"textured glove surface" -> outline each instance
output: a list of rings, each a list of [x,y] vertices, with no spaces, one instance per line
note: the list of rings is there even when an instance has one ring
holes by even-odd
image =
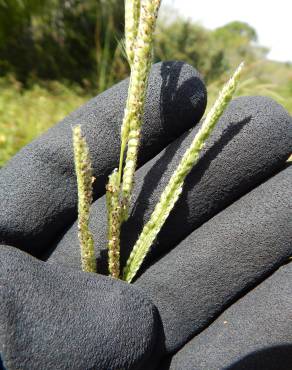
[[[230,104],[220,121],[202,153],[200,160],[187,177],[183,193],[174,209],[167,220],[154,245],[148,258],[149,263],[155,258],[170,250],[199,226],[240,197],[277,172],[285,166],[285,162],[292,150],[292,119],[282,107],[271,99],[263,97],[246,97],[236,99]],[[132,211],[128,221],[123,227],[121,248],[124,263],[128,256],[144,225],[149,218],[159,198],[185,151],[189,146],[199,128],[197,124],[193,130],[182,135],[154,158],[137,171],[135,193],[132,200]],[[65,233],[50,256],[51,261],[62,262],[76,268],[81,268],[79,246],[77,235],[77,222]],[[107,242],[106,225],[106,204],[105,197],[101,197],[93,204],[91,228],[96,242],[96,251],[98,255],[105,255]]]
[[[291,219],[292,193],[290,184],[292,179],[292,165],[231,205],[184,239],[178,246],[155,263],[140,276],[134,284],[146,292],[158,309],[163,323],[165,338],[165,344],[167,352],[175,352],[190,339],[201,331],[212,322],[214,318],[246,291],[252,288],[280,266],[292,255],[292,234]]]
[[[90,148],[93,166],[93,174],[96,178],[95,185],[95,198],[104,193],[108,175],[118,164],[120,145],[120,129],[127,96],[128,78],[94,98],[21,150],[0,172],[0,240],[5,244],[13,245],[34,253],[39,256],[65,228],[75,220],[77,215],[76,210],[77,201],[76,180],[74,169],[72,141],[72,125],[81,124]],[[201,119],[206,105],[206,90],[201,78],[195,69],[183,62],[166,62],[154,65],[149,80],[148,92],[146,100],[141,148],[139,158],[140,165],[153,157],[169,143]]]
[[[156,353],[162,346],[159,336],[161,332],[159,317],[155,306],[135,288],[126,283],[100,275],[76,271],[56,264],[44,263],[27,254],[12,247],[0,246],[0,342],[1,356],[7,370],[18,369],[27,370],[64,369],[73,370],[96,369],[100,370],[147,369],[149,363],[156,363]]]
[[[283,264],[291,254],[291,227],[289,223],[289,205],[291,201],[291,168],[285,168],[292,144],[292,120],[285,110],[273,100],[262,97],[247,97],[235,99],[227,109],[203,151],[199,162],[188,176],[182,195],[158,237],[133,287],[104,276],[80,273],[80,255],[76,223],[76,186],[71,141],[71,125],[81,123],[90,147],[96,181],[91,221],[100,269],[106,265],[106,213],[103,192],[108,174],[117,166],[119,151],[119,131],[125,103],[128,82],[124,81],[92,100],[17,154],[0,173],[0,241],[49,259],[45,263],[11,247],[0,246],[1,301],[0,306],[0,350],[7,368],[36,369],[155,369],[159,359],[177,351],[190,340],[190,353],[184,349],[176,354],[169,366],[179,370],[198,364],[193,360],[192,343],[216,323],[215,319],[228,307],[236,309],[238,302],[234,303],[245,292],[250,291]],[[181,157],[198,130],[198,125],[188,132],[202,117],[206,103],[206,91],[199,74],[191,67],[181,62],[169,62],[153,66],[145,112],[142,142],[130,217],[123,229],[122,258],[124,262]],[[252,347],[235,348],[241,344],[235,340],[233,356],[228,363],[235,362]],[[280,324],[274,345],[285,342],[287,334]],[[208,355],[203,346],[198,355],[208,364]],[[215,358],[223,351],[214,337]],[[282,305],[277,314],[287,316],[286,306]],[[254,347],[255,351],[265,344],[264,340]],[[218,369],[224,369],[225,363],[218,362]],[[232,342],[232,337],[224,342],[226,347]]]
[[[282,267],[271,276],[229,308],[221,315],[205,330],[186,345],[175,355],[171,361],[158,367],[162,370],[219,370],[287,370],[291,368],[292,360],[292,331],[291,318],[292,296],[292,262]]]
[[[291,118],[282,107],[270,99],[262,97],[243,97],[233,101],[220,121],[199,162],[187,178],[183,194],[160,233],[144,266],[144,271],[135,283],[145,291],[158,308],[163,322],[166,352],[173,353],[207,325],[245,290],[250,289],[281,265],[292,253],[292,230],[289,221],[292,195],[290,185],[292,174],[290,167],[257,187],[262,182],[286,166],[285,161],[291,152],[292,132]],[[194,128],[190,133],[185,134],[172,143],[161,153],[137,171],[136,192],[133,201],[133,210],[128,222],[124,225],[122,251],[129,252],[153,209],[177,164],[198,129]],[[52,262],[61,263],[79,269],[80,265],[80,256],[76,222],[62,238],[48,259]],[[103,258],[106,254],[106,206],[104,196],[93,204],[91,228],[94,234],[99,264],[105,265]],[[224,208],[240,196],[244,196],[231,206]],[[156,257],[163,254],[162,258],[154,263]],[[198,228],[201,223],[208,220],[205,224]]]

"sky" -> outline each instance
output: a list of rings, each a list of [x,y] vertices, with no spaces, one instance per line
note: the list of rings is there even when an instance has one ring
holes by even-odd
[[[190,18],[208,28],[213,29],[221,26],[231,21],[237,20],[249,23],[257,32],[260,45],[268,47],[271,51],[268,55],[269,59],[286,62],[288,61],[292,62],[292,0],[278,0],[276,1],[268,0],[177,0],[162,0],[162,4],[174,6],[180,14]]]

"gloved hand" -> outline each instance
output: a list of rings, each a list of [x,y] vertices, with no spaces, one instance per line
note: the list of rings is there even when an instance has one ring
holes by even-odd
[[[155,369],[163,358],[176,352],[189,341],[191,349],[193,341],[209,333],[205,330],[230,304],[236,318],[238,298],[252,289],[285,262],[291,254],[291,229],[289,225],[289,211],[291,170],[285,163],[291,151],[292,120],[282,107],[270,99],[261,97],[247,97],[235,99],[225,112],[204,150],[198,163],[188,177],[181,197],[160,233],[137,278],[132,285],[99,275],[80,273],[79,243],[77,239],[76,212],[77,199],[71,139],[71,125],[81,123],[92,153],[95,181],[95,201],[92,208],[91,227],[95,238],[98,268],[106,269],[106,215],[104,193],[107,176],[118,163],[120,125],[126,98],[126,80],[91,101],[17,154],[0,173],[0,240],[5,244],[20,248],[48,262],[40,261],[14,248],[5,246],[0,249],[1,298],[0,339],[2,361],[7,368],[41,369]],[[206,103],[205,87],[197,72],[188,65],[176,61],[153,66],[146,104],[141,148],[130,217],[122,231],[122,261],[126,261],[135,241],[175,168],[198,129],[195,125],[203,115]],[[269,336],[267,330],[254,346],[237,347],[237,358],[266,345]],[[182,370],[190,357],[183,349],[174,357],[173,368]],[[279,341],[292,337],[291,328],[284,328],[278,323]],[[214,334],[215,353],[221,353],[222,349]],[[210,356],[202,345],[201,358],[207,361]],[[282,305],[280,315],[285,316],[288,308]]]
[[[239,370],[286,370],[291,368],[292,358],[292,332],[291,323],[292,289],[291,283],[292,277],[292,262],[281,268],[241,298],[224,312],[206,329],[189,342],[176,354],[171,358],[167,359],[160,369],[179,370],[207,369],[212,370],[218,369]]]

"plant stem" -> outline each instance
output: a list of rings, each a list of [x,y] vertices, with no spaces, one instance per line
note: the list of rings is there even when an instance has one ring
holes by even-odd
[[[118,174],[115,170],[109,177],[109,181],[106,190],[106,195],[108,218],[108,257],[109,261],[108,263],[111,276],[118,279],[120,275],[120,239],[121,217],[121,209],[119,201],[118,180]]]
[[[139,0],[125,0],[125,39],[126,51],[129,64],[132,65],[134,60],[135,48],[139,24],[141,1]]]
[[[199,159],[199,155],[207,140],[232,97],[234,93],[243,67],[243,63],[241,63],[230,80],[223,88],[218,98],[208,114],[200,129],[196,135],[192,143],[185,153],[176,170],[171,177],[170,181],[161,195],[160,199],[153,212],[149,220],[144,227],[130,255],[123,272],[123,279],[129,282],[134,278],[152,244],[162,227],[173,207],[181,194],[185,178]]]
[[[133,184],[134,173],[136,168],[138,148],[139,147],[141,126],[149,73],[151,67],[153,43],[153,36],[158,12],[161,0],[126,0],[125,5],[125,27],[126,51],[131,70],[128,94],[121,131],[121,146],[118,172],[114,171],[110,176],[107,188],[108,230],[109,271],[113,277],[119,278],[120,274],[120,232],[122,224],[128,217],[128,210]],[[123,171],[124,155],[127,148],[124,172]]]
[[[92,168],[89,154],[89,150],[85,140],[82,136],[81,127],[78,125],[73,128],[73,144],[75,168],[77,178],[78,198],[78,236],[80,244],[81,256],[82,270],[86,272],[96,272],[96,261],[94,249],[94,243],[92,235],[89,229],[89,222],[90,208],[92,201],[92,185],[93,181]]]
[[[134,174],[136,167],[143,113],[149,73],[151,66],[153,43],[153,35],[155,28],[157,16],[161,0],[142,0],[140,10],[139,22],[132,22],[138,26],[136,39],[135,43],[129,42],[134,48],[134,54],[132,59],[131,54],[132,49],[129,50],[130,56],[131,74],[128,92],[128,97],[126,105],[124,117],[121,130],[121,147],[118,176],[118,181],[120,185],[122,180],[122,195],[125,214],[127,214],[128,207],[133,185]],[[126,38],[133,40],[135,32],[135,26],[132,26],[131,36]],[[127,150],[124,171],[122,169],[125,149],[128,145]]]

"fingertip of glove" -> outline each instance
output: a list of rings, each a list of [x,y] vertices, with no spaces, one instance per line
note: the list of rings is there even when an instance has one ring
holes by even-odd
[[[153,72],[150,76],[149,83],[149,91],[148,96],[150,100],[157,90],[157,74],[161,80],[160,103],[159,110],[163,125],[166,125],[166,136],[169,136],[172,140],[177,137],[183,132],[194,126],[202,117],[205,111],[207,100],[207,90],[202,77],[198,71],[192,66],[184,62],[178,61],[168,61],[159,63],[153,65]]]
[[[239,122],[239,118],[251,120],[252,124],[248,129],[252,131],[254,126],[258,126],[264,130],[268,137],[267,143],[270,143],[269,146],[277,142],[281,150],[285,152],[285,157],[292,149],[292,118],[285,108],[273,99],[265,96],[243,96],[237,98],[232,101],[222,118],[231,122],[238,120]],[[251,138],[253,137],[252,133],[246,132]]]
[[[245,369],[254,370],[285,370],[289,369],[292,362],[292,345],[291,340],[292,328],[289,324],[290,320],[292,263],[289,263],[281,267],[252,290],[243,296],[226,310],[209,326],[191,340],[179,351],[172,358],[165,361],[165,370],[192,369],[204,370],[209,369],[215,369],[241,370]]]
[[[139,290],[122,281],[95,274],[85,273],[57,265],[40,261],[12,247],[1,246],[0,251],[0,283],[2,298],[0,305],[1,312],[0,325],[1,332],[0,345],[5,364],[9,364],[8,368],[20,368],[24,370],[58,368],[62,364],[78,370],[97,368],[101,370],[116,369],[147,369],[160,358],[156,348],[162,348],[161,332],[162,328],[156,307]]]

